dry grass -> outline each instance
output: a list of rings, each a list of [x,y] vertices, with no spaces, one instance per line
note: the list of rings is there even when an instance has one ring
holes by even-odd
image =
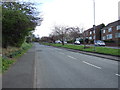
[[[8,55],[8,54],[19,50],[19,48],[14,47],[10,47],[10,45],[7,49],[3,48],[2,49],[2,55]]]
[[[5,70],[9,70],[8,69],[12,64],[16,62],[18,58],[24,54],[28,49],[32,47],[32,44],[23,43],[23,44],[20,48],[14,47],[10,47],[10,45],[7,49],[3,48],[2,51],[2,56],[4,57],[0,57],[0,61],[2,61],[2,67],[1,65],[2,69],[2,72],[7,71]]]

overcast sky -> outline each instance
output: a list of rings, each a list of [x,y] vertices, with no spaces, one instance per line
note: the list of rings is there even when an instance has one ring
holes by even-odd
[[[94,23],[93,14],[93,0],[33,0],[37,3],[38,3],[37,7],[39,11],[41,11],[43,18],[44,19],[41,25],[41,26],[36,27],[36,29],[35,34],[41,36],[39,37],[46,36],[47,36],[53,31],[51,30],[54,25],[62,25],[73,26],[77,26],[84,27],[85,30],[92,27]],[[96,19],[95,24],[98,25],[102,23],[104,23],[106,26],[109,23],[113,22],[117,20],[118,20],[118,1],[120,1],[120,0],[95,0],[95,6],[96,14],[95,12]],[[38,4],[41,3],[43,4]]]

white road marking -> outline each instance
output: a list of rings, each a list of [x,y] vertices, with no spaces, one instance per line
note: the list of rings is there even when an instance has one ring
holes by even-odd
[[[69,57],[73,59],[77,59],[71,56],[67,55]]]
[[[119,74],[115,74],[115,75],[120,76]]]
[[[90,63],[89,63],[85,61],[82,62],[86,64],[87,64],[96,68],[101,69],[101,67],[99,67]]]
[[[35,58],[34,65],[34,77],[33,77],[34,79],[33,84],[33,88],[37,88],[37,70],[36,65],[37,67],[37,62]],[[35,57],[36,59],[36,56]]]

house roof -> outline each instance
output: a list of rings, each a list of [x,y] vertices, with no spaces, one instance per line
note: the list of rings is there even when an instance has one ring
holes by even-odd
[[[96,30],[99,29],[101,29],[106,26],[102,23],[102,24],[95,26]],[[85,32],[89,31],[93,31],[94,29],[92,28],[94,27],[90,28],[84,31]]]
[[[112,22],[105,26],[103,29],[107,29],[107,28],[115,26],[120,25],[120,20],[118,20],[113,22]]]

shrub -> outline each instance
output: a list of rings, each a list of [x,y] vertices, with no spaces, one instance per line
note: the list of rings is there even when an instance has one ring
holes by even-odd
[[[105,43],[115,43],[115,41],[111,40],[104,40]]]
[[[67,41],[67,43],[74,43],[76,41],[74,40],[71,40]]]

